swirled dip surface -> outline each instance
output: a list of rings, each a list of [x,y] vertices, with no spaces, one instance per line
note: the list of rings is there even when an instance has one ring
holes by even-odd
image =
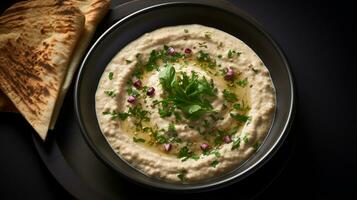
[[[106,68],[100,80],[96,94],[96,111],[101,130],[110,145],[118,155],[144,174],[167,181],[187,183],[197,181],[219,175],[241,164],[257,150],[269,131],[274,116],[275,106],[275,90],[267,68],[254,51],[239,39],[220,30],[200,25],[179,25],[181,26],[165,27],[145,34],[122,49],[112,60]]]

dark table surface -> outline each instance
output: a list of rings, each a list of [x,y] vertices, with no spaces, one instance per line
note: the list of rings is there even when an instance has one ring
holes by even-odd
[[[356,50],[356,7],[351,3],[340,1],[302,1],[234,0],[232,2],[255,17],[280,45],[290,61],[296,80],[298,100],[296,117],[291,133],[296,138],[295,149],[286,167],[280,175],[261,196],[261,199],[278,198],[311,198],[318,199],[322,198],[357,199],[357,132],[354,128],[356,121],[355,113],[356,107],[356,99],[352,93],[357,91],[353,70],[356,66],[355,58],[357,57]],[[16,114],[0,113],[0,144],[0,199],[68,199],[72,198],[56,181],[51,175],[40,158],[34,146],[32,139],[33,130],[22,117]],[[0,12],[10,6],[13,1],[2,0],[0,6]],[[16,126],[9,122],[17,121]],[[124,1],[118,1],[112,0],[116,4]],[[19,133],[19,129],[28,131]]]

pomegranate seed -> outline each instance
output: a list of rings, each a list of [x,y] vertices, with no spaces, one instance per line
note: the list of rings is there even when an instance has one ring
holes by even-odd
[[[226,80],[232,80],[234,77],[234,73],[235,75],[234,69],[231,67],[230,66],[227,70],[227,71],[224,77]]]
[[[230,136],[228,135],[227,135],[223,137],[223,139],[225,143],[230,143],[232,141]]]
[[[131,95],[131,96],[128,97],[127,102],[132,103],[132,104],[136,102],[136,97]]]
[[[164,150],[167,152],[171,150],[172,145],[169,143],[165,143],[167,144],[163,144]]]
[[[153,96],[155,92],[155,91],[154,87],[150,87],[149,89],[148,87],[146,94],[149,96]]]
[[[142,88],[142,83],[139,79],[135,81],[134,80],[133,86],[138,89]]]
[[[193,53],[191,52],[193,51],[189,48],[186,48],[184,51],[184,53],[189,54]]]
[[[168,47],[167,52],[169,55],[174,55],[175,53],[175,49],[172,47]]]
[[[207,150],[209,147],[210,146],[206,143],[202,143],[200,146],[201,149],[203,150]]]

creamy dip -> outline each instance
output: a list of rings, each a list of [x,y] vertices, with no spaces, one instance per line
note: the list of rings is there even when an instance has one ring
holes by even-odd
[[[275,106],[275,90],[268,70],[255,52],[239,39],[225,32],[212,28],[200,25],[179,25],[181,26],[165,27],[143,35],[123,48],[112,60],[106,68],[100,80],[96,94],[96,108],[97,116],[102,133],[118,156],[146,175],[171,182],[179,182],[186,183],[198,181],[219,175],[240,165],[258,149],[268,132],[274,116]]]

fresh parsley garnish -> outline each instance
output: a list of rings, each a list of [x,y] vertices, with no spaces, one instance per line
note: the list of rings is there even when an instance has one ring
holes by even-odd
[[[233,108],[237,110],[241,110],[241,105],[239,103],[235,103],[234,105],[233,103]]]
[[[260,146],[261,145],[259,141],[256,141],[253,145],[254,152],[255,151],[257,151]]]
[[[219,161],[217,160],[213,160],[215,161],[211,162],[210,166],[215,168],[219,163]]]
[[[238,99],[235,93],[232,92],[226,89],[223,90],[223,95],[224,99],[228,101],[229,102],[234,102],[238,100]]]
[[[246,77],[245,79],[237,81],[237,84],[242,87],[245,87],[248,83],[248,81]]]
[[[181,181],[186,181],[186,177],[187,171],[185,170],[181,170],[181,171],[177,176],[180,180]]]
[[[197,55],[197,60],[201,62],[211,62],[211,58],[209,54],[204,52],[201,50],[200,50]]]
[[[108,76],[109,80],[112,80],[113,78],[113,74],[114,76],[113,72],[109,72]]]
[[[232,150],[238,149],[240,146],[240,140],[241,142],[240,138],[235,138],[233,141],[233,143],[231,149]]]
[[[212,33],[210,32],[205,32],[205,38],[207,39],[211,39],[211,37]]]
[[[185,73],[181,73],[183,76],[176,76],[176,72],[174,66],[168,65],[160,71],[159,76],[160,82],[163,88],[167,93],[167,97],[162,100],[166,103],[171,104],[175,107],[181,110],[186,118],[191,119],[197,119],[207,113],[212,111],[213,107],[207,97],[216,97],[216,90],[214,87],[213,81],[208,81],[205,77],[199,78],[197,74],[193,70],[191,76],[189,76]],[[161,111],[163,114],[165,112]]]
[[[181,159],[182,158],[181,162],[182,161],[183,162],[187,160],[187,159],[191,159],[198,160],[199,158],[193,151],[189,151],[191,150],[186,146],[185,146],[180,149],[178,154],[177,157]]]
[[[217,158],[221,156],[221,155],[218,150],[214,149],[208,149],[203,151],[203,155],[207,155],[205,156],[211,155],[215,155],[216,158],[217,156]]]
[[[238,121],[245,122],[247,122],[249,118],[249,116],[238,114],[240,113],[232,114],[234,113],[230,113],[230,116],[234,119]]]
[[[130,60],[126,60],[128,59],[125,60],[126,64],[129,64],[133,62]]]
[[[249,141],[248,134],[247,133],[243,136],[242,140],[243,138],[244,143],[248,143]]]
[[[128,95],[137,97],[141,95],[140,94],[139,91],[130,86],[129,86],[126,91],[127,91]]]
[[[116,96],[116,95],[115,91],[104,91],[104,92],[107,96],[112,97],[112,98]]]
[[[114,119],[118,119],[122,121],[126,120],[129,115],[129,113],[122,112],[112,111],[106,111],[101,114],[106,115],[111,115],[111,118]]]
[[[229,50],[227,54],[228,58],[232,58],[236,56],[238,57],[241,53],[242,52],[238,52],[234,50]]]
[[[133,141],[137,143],[145,143],[146,140],[142,138],[139,138],[133,137]]]

